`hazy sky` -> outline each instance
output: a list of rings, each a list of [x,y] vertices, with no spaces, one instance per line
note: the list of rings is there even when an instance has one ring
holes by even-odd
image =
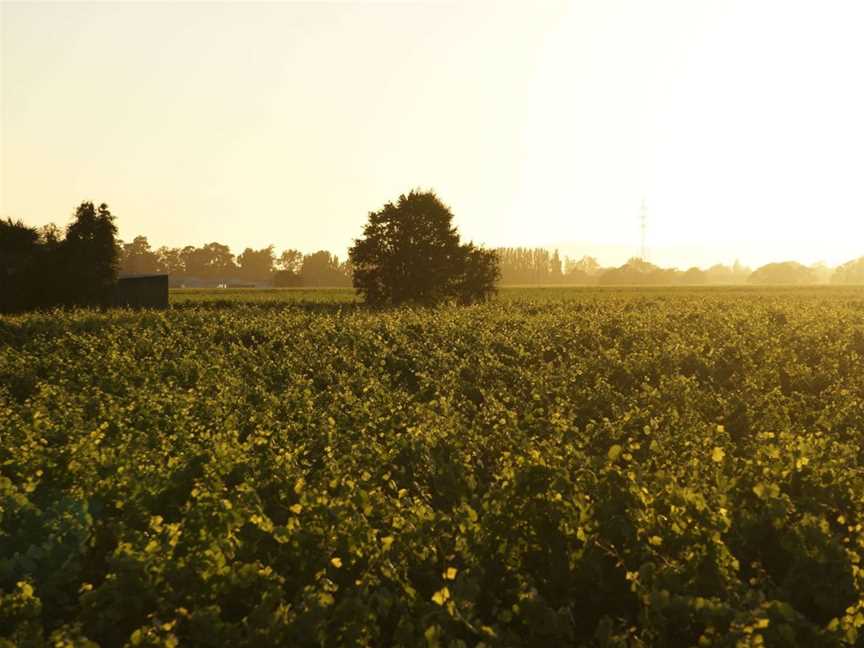
[[[109,203],[125,240],[144,233],[154,246],[223,242],[239,253],[245,246],[345,252],[369,213],[414,187],[433,188],[452,208],[463,236],[488,245],[558,245],[571,255],[596,252],[604,263],[619,263],[639,250],[639,206],[644,195],[648,206],[648,243],[652,261],[683,266],[741,259],[752,264],[790,258],[835,263],[864,255],[864,3],[835,1],[633,0],[465,2],[244,3],[0,3],[0,180],[0,214],[33,224],[66,223],[81,200]]]

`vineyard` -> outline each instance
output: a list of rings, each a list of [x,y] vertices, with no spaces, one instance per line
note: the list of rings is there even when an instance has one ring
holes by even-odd
[[[654,291],[513,290],[482,306],[371,311],[356,303],[350,291],[302,293],[173,294],[174,306],[165,312],[79,311],[0,317],[0,646],[408,646],[449,648],[483,646],[864,646],[864,292],[855,289]]]

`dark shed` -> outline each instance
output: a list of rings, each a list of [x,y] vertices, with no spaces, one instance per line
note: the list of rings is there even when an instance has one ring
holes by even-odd
[[[118,279],[114,291],[114,305],[119,307],[140,308],[167,308],[169,292],[169,274],[138,274],[136,275],[121,275]]]

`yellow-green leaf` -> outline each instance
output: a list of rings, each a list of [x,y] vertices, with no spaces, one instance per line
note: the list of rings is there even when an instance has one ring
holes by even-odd
[[[439,605],[444,605],[446,601],[450,598],[450,593],[448,588],[446,586],[434,593],[432,597],[432,601]]]

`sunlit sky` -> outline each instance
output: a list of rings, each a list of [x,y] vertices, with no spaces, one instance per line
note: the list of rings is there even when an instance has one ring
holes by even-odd
[[[328,249],[343,257],[370,212],[413,188],[434,189],[451,208],[463,237],[491,246],[555,245],[571,256],[594,254],[605,264],[618,264],[639,252],[640,202],[647,201],[649,259],[662,265],[703,266],[740,259],[753,266],[776,260],[843,262],[864,253],[864,2],[823,0],[618,0],[462,2],[0,3],[0,215],[33,224],[66,223],[81,200],[109,203],[125,241],[144,233],[154,247],[223,242],[239,253],[246,247]]]

